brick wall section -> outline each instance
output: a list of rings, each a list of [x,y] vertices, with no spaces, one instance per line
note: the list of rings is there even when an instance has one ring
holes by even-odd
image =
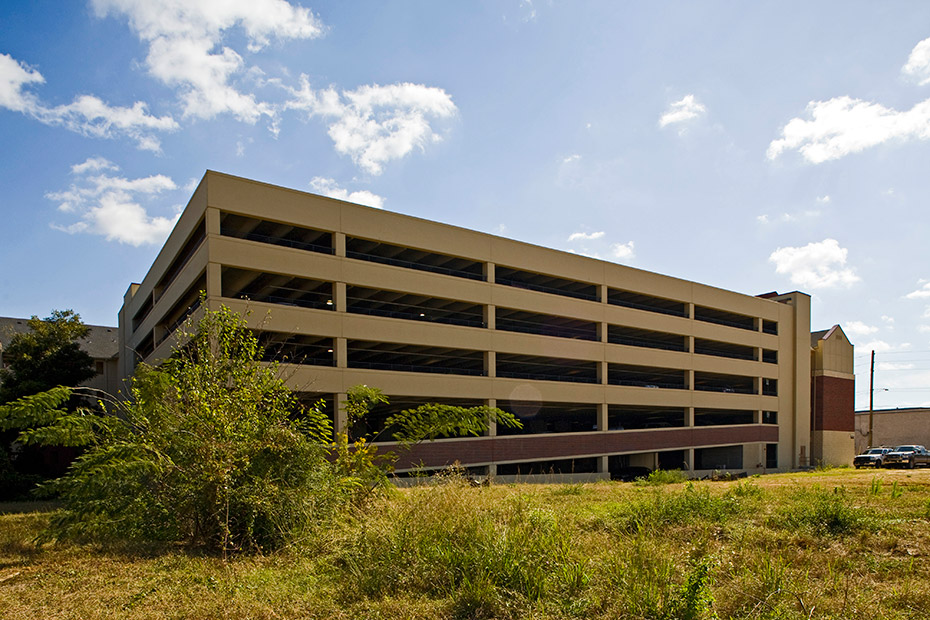
[[[770,425],[747,425],[722,427],[700,427],[643,431],[619,431],[569,434],[492,437],[426,442],[413,447],[412,451],[400,453],[396,468],[405,469],[421,465],[429,468],[446,466],[457,460],[464,465],[483,463],[548,460],[607,454],[682,449],[693,447],[764,442],[778,443],[778,427]]]
[[[843,431],[854,432],[855,426],[855,380],[828,376],[815,376],[812,382],[812,396],[811,400],[813,410],[811,418],[812,430],[819,431]]]

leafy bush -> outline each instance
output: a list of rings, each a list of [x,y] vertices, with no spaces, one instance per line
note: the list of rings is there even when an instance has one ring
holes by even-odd
[[[326,446],[332,432],[330,421],[316,408],[302,407],[271,366],[260,364],[260,345],[241,317],[225,308],[205,315],[182,348],[158,369],[140,364],[132,381],[131,399],[102,404],[103,416],[82,411],[72,414],[55,410],[71,391],[61,388],[16,402],[3,417],[10,423],[34,422],[19,438],[26,443],[86,445],[87,449],[64,477],[47,485],[45,490],[60,494],[66,506],[52,521],[45,537],[105,540],[176,541],[221,549],[272,548],[285,544],[346,499],[346,490],[326,457]]]

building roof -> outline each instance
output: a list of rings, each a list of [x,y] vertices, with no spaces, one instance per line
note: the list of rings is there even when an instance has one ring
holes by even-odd
[[[828,339],[834,335],[837,331],[845,336],[845,334],[839,324],[837,324],[827,330],[822,330],[814,332],[811,332],[811,347],[816,348],[819,341]]]
[[[82,349],[94,359],[112,359],[118,355],[118,328],[110,326],[86,325],[90,330],[87,337],[79,341]],[[22,318],[0,317],[0,352],[6,347],[15,334],[29,332],[28,319]]]

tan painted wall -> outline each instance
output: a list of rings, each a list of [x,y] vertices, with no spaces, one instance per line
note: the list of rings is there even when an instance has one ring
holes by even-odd
[[[812,465],[847,466],[851,465],[856,452],[855,448],[854,433],[841,431],[812,431],[811,436],[812,448],[817,462]]]
[[[910,409],[878,410],[874,412],[874,437],[873,446],[891,446],[907,444],[918,444],[930,447],[930,408],[914,408]],[[859,454],[869,447],[868,438],[869,415],[867,411],[855,413],[856,426],[855,439],[856,450]]]

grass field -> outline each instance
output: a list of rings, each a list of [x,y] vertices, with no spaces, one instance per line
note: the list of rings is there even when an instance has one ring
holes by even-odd
[[[36,546],[32,541],[54,510],[53,505],[0,505],[0,618],[94,619],[99,618],[678,618],[924,618],[930,610],[930,471],[835,471],[772,475],[735,481],[664,484],[504,485],[476,489],[457,481],[383,493],[358,510],[322,527],[292,548],[272,554],[223,558],[183,548],[132,549],[71,545]]]

